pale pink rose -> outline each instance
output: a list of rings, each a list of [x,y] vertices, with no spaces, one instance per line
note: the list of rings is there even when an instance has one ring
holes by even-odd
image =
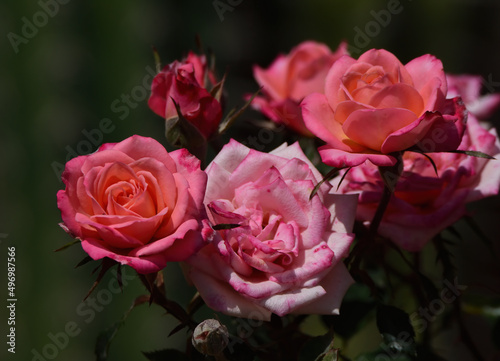
[[[299,105],[304,97],[315,92],[323,92],[326,74],[335,60],[348,53],[346,43],[341,43],[336,51],[332,52],[327,45],[311,41],[305,41],[292,49],[288,55],[280,54],[266,70],[258,66],[253,67],[254,77],[259,85],[263,87],[262,91],[264,95],[256,97],[252,103],[253,107],[275,122],[286,125],[298,133],[308,136],[312,136],[311,132],[305,127]]]
[[[402,248],[411,251],[418,251],[436,235],[466,214],[465,204],[489,196],[498,194],[500,182],[500,161],[495,159],[491,160],[455,153],[435,153],[430,155],[437,167],[438,177],[429,160],[422,155],[411,152],[404,152],[404,169],[379,228],[379,234],[388,238]],[[342,193],[359,193],[359,202],[357,212],[357,219],[368,224],[372,219],[380,201],[384,185],[375,165],[353,168],[349,171],[340,188]],[[494,129],[487,130],[482,127],[474,116],[470,115],[459,150],[471,150],[480,151],[495,157],[500,158],[500,142]],[[340,177],[332,181],[334,185],[339,181]]]
[[[368,160],[377,165],[394,165],[397,159],[390,154],[414,147],[422,149],[427,152],[454,150],[459,146],[463,132],[465,120],[465,108],[459,99],[446,100],[447,84],[441,61],[430,55],[425,55],[415,59],[404,65],[391,53],[385,50],[372,49],[363,54],[356,60],[348,56],[343,56],[333,64],[326,78],[324,94],[315,93],[308,96],[302,101],[302,112],[305,124],[312,133],[326,142],[319,150],[323,162],[334,167],[356,166]]]
[[[215,85],[215,75],[208,68],[205,55],[200,56],[193,53],[189,52],[188,56],[180,62],[175,61],[170,64],[165,66],[163,70],[155,76],[152,86],[151,93],[148,103],[149,107],[158,115],[166,119],[177,117],[178,113],[174,103],[172,99],[177,103],[184,118],[197,128],[204,137],[208,139],[216,132],[222,117],[222,107],[218,100],[213,97],[207,88]]]
[[[132,267],[140,273],[149,273],[161,270],[168,261],[182,261],[192,255],[203,243],[200,230],[202,220],[206,214],[202,203],[206,184],[206,174],[200,170],[200,161],[183,149],[168,153],[162,145],[153,139],[135,135],[119,143],[113,144],[105,144],[95,153],[74,158],[67,163],[62,178],[66,186],[65,190],[60,190],[57,195],[58,205],[62,215],[63,226],[71,235],[80,239],[83,249],[95,260],[107,257]]]
[[[465,74],[455,75],[447,74],[448,91],[447,96],[449,98],[460,96],[465,104],[468,112],[476,116],[478,120],[483,120],[491,116],[496,109],[500,106],[500,93],[481,94],[482,82],[482,77],[477,75],[471,75]]]
[[[306,157],[297,142],[291,146],[283,145],[269,153],[262,153],[248,148],[232,139],[219,153],[207,169],[208,179],[205,203],[211,225],[216,230],[211,241],[189,260],[188,275],[209,307],[226,314],[241,317],[264,320],[269,320],[272,313],[282,316],[288,314],[336,314],[346,291],[353,281],[342,261],[347,254],[353,238],[351,232],[355,215],[356,197],[334,194],[326,183],[310,201],[309,197],[312,190],[322,177]],[[217,230],[225,225],[236,228]]]

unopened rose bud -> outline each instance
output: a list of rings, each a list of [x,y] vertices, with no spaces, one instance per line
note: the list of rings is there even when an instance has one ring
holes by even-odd
[[[218,321],[214,319],[209,319],[200,323],[195,329],[192,338],[192,344],[201,354],[212,356],[216,356],[221,355],[228,344],[229,340],[229,336],[227,328]]]

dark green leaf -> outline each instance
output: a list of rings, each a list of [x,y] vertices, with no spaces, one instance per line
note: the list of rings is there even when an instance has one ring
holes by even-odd
[[[459,150],[455,150],[453,151],[447,151],[450,153],[454,153],[463,154],[480,158],[491,159],[495,159],[495,158],[485,153],[478,151],[471,151]]]
[[[376,306],[376,302],[373,297],[369,287],[365,283],[357,282],[350,287],[345,295],[341,305],[339,314],[334,316],[323,316],[322,318],[326,325],[334,328],[336,334],[341,336],[347,339],[359,331],[368,320],[368,316]]]
[[[217,224],[212,226],[212,229],[217,230],[225,230],[232,229],[242,226],[239,224]]]
[[[381,334],[387,334],[392,335],[396,338],[401,332],[405,332],[413,337],[415,334],[408,315],[406,312],[396,307],[388,305],[379,305],[377,309],[377,326]]]
[[[307,341],[302,348],[299,353],[298,361],[308,361],[312,360],[319,361],[337,361],[337,349],[333,348],[333,344],[334,334],[333,330],[332,330],[321,336],[314,337]]]
[[[180,351],[175,349],[164,349],[166,350],[161,350],[150,352],[142,352],[145,357],[150,361],[187,361],[188,359],[187,355],[186,355]]]
[[[70,247],[81,242],[80,239],[76,239],[72,241],[55,250],[54,252],[59,252],[65,250]]]
[[[433,159],[428,155],[424,153],[420,153],[423,155],[428,159],[433,167],[434,170],[436,175],[436,176],[440,177],[439,176],[438,172],[437,167]]]
[[[404,311],[396,307],[387,305],[380,305],[377,309],[376,323],[379,330],[382,335],[384,342],[381,346],[387,354],[394,356],[395,355],[405,355],[413,359],[416,357],[416,353],[415,349],[416,345],[414,339],[415,333],[410,321],[409,315]]]
[[[349,167],[342,176],[337,186],[336,190],[338,191],[339,188],[345,178],[350,170],[353,168],[351,167]]]
[[[309,199],[310,200],[315,196],[318,190],[323,184],[324,182],[328,181],[333,178],[338,174],[339,169],[338,168],[334,168],[330,170],[323,178],[314,188],[311,193]]]
[[[430,162],[433,167],[433,168],[437,177],[438,175],[439,177],[437,167],[435,163],[431,157],[427,154],[422,151],[416,150],[408,150],[411,152],[418,153],[426,157]]]
[[[76,268],[77,268],[86,264],[91,261],[93,261],[93,259],[89,256],[87,256],[81,260],[75,267]]]

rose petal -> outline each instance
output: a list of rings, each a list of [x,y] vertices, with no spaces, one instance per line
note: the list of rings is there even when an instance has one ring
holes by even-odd
[[[253,66],[253,75],[256,80],[263,88],[264,92],[274,99],[277,100],[285,99],[287,97],[286,82],[285,82],[288,69],[288,61],[285,55],[280,55],[272,63],[267,70],[263,69],[258,66]]]
[[[128,265],[135,269],[138,273],[145,274],[157,272],[164,268],[166,264],[163,256],[158,254],[143,258],[131,257],[127,255],[119,254],[114,251],[107,248],[108,246],[98,239],[88,238],[82,240],[81,245],[84,250],[92,259],[97,260],[101,259],[105,257],[112,259],[124,265]]]
[[[342,127],[346,135],[358,143],[377,151],[381,150],[382,145],[386,139],[388,135],[414,122],[417,118],[414,113],[406,109],[388,108],[389,109],[357,110],[351,114]]]
[[[368,149],[363,153],[352,153],[333,148],[329,146],[321,146],[318,150],[322,160],[325,164],[338,168],[354,167],[369,161],[378,166],[388,166],[396,164],[396,158],[390,155],[377,153]]]
[[[328,73],[326,77],[325,84],[325,95],[328,103],[332,109],[336,109],[338,103],[346,99],[342,96],[343,92],[341,85],[343,80],[344,75],[351,66],[356,63],[356,60],[347,55],[340,58],[333,64]]]
[[[369,100],[368,104],[378,109],[387,108],[400,108],[407,109],[413,112],[416,116],[420,116],[423,112],[424,108],[424,103],[420,94],[412,87],[406,84],[398,83],[384,88],[376,94]]]
[[[413,81],[412,77],[408,71],[399,60],[395,55],[383,49],[371,49],[364,53],[358,58],[358,62],[363,62],[368,63],[373,65],[377,65],[381,66],[389,77],[392,83],[404,83],[413,86]]]
[[[294,313],[298,309],[310,303],[326,294],[326,292],[324,288],[320,286],[296,289],[290,292],[283,294],[277,294],[259,302],[263,306],[279,316],[283,316],[290,313]]]
[[[356,143],[347,137],[340,123],[335,120],[333,112],[325,96],[321,94],[312,94],[305,98],[301,104],[303,117],[307,128],[314,134],[335,148],[346,151],[362,151],[364,147]]]
[[[354,281],[342,262],[331,269],[329,273],[322,279],[320,285],[325,291],[325,295],[309,303],[297,308],[292,312],[295,314],[311,314],[334,315],[338,315],[342,300],[349,287],[354,283]]]
[[[253,301],[246,298],[236,292],[226,283],[209,276],[205,273],[200,271],[195,268],[191,268],[189,272],[189,276],[206,304],[212,309],[231,316],[242,317],[259,320],[270,321],[271,316],[271,312],[265,308],[260,306]]]
[[[447,93],[447,83],[445,74],[443,70],[443,65],[441,61],[432,55],[427,54],[414,59],[405,65],[405,68],[412,77],[415,89],[423,95],[424,102],[427,110],[436,110],[440,106],[439,102],[443,100]],[[439,91],[438,93],[433,93],[430,89],[438,87]]]

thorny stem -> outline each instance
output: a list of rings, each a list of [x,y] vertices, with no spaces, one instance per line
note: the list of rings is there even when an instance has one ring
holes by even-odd
[[[379,166],[379,172],[384,184],[383,192],[378,206],[370,225],[367,233],[361,235],[351,254],[346,261],[347,265],[352,262],[352,269],[358,269],[361,261],[360,257],[368,247],[372,245],[385,212],[389,204],[390,200],[403,169],[402,151],[397,153],[392,154],[396,159],[396,163],[391,166]]]
[[[190,329],[194,329],[196,327],[196,323],[189,316],[184,309],[175,302],[167,299],[164,293],[158,286],[155,281],[154,276],[151,279],[150,275],[139,275],[142,282],[146,287],[151,294],[151,302],[155,303],[163,308],[170,314],[173,316],[184,325],[188,326]]]

